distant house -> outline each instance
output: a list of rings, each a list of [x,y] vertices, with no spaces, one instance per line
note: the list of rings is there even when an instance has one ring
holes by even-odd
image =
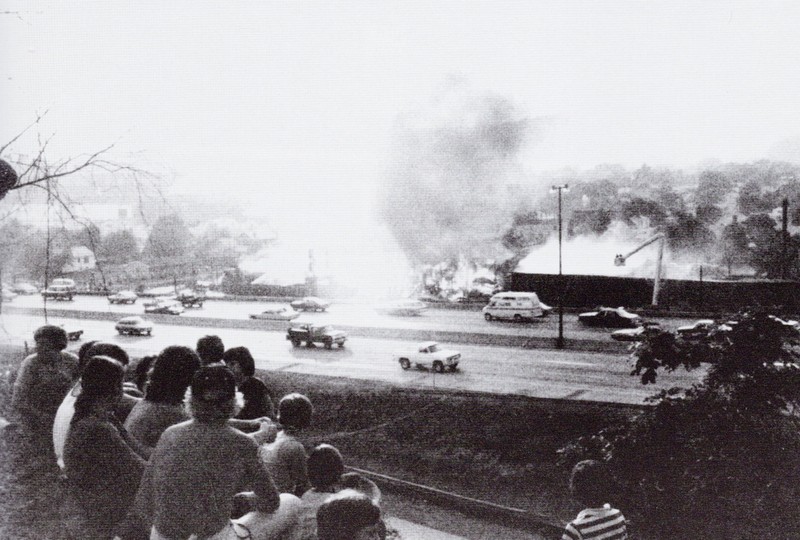
[[[94,269],[96,266],[96,259],[94,253],[88,248],[84,246],[71,247],[69,251],[69,260],[62,268],[62,273],[70,273]]]

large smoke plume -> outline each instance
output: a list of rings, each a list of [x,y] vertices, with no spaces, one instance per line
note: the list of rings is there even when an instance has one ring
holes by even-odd
[[[491,258],[503,254],[500,239],[512,217],[512,196],[507,184],[522,183],[522,167],[518,160],[519,152],[535,131],[534,122],[520,115],[512,103],[502,97],[491,95],[475,95],[463,84],[455,84],[436,97],[429,106],[400,118],[396,125],[388,174],[381,204],[381,214],[395,238],[412,264],[432,264],[461,257],[474,258]]]

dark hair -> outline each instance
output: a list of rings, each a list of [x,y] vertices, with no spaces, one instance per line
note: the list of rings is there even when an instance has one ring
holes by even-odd
[[[191,384],[190,412],[195,419],[202,423],[214,423],[218,421],[226,421],[235,415],[236,405],[235,395],[236,389],[234,375],[226,366],[206,366],[199,369],[193,377]]]
[[[207,335],[198,339],[196,349],[201,361],[202,365],[218,362],[222,360],[225,350],[224,345],[220,337],[215,335]]]
[[[341,453],[334,446],[327,444],[320,444],[311,451],[307,459],[307,470],[308,478],[313,487],[319,490],[330,487],[339,481],[344,471],[343,459]]]
[[[577,463],[573,468],[570,478],[570,489],[574,498],[579,502],[589,508],[599,507],[607,502],[606,497],[610,492],[612,479],[604,463],[596,460],[584,460]]]
[[[37,343],[43,341],[47,342],[53,346],[58,351],[64,350],[68,344],[68,337],[66,332],[62,327],[51,325],[44,325],[36,330],[34,333],[34,339]]]
[[[107,342],[97,341],[87,350],[86,354],[89,358],[96,356],[108,356],[120,362],[123,366],[127,366],[129,363],[129,357],[126,351],[119,346],[115,344]]]
[[[186,391],[190,384],[195,373],[200,367],[200,360],[197,354],[190,347],[180,346],[168,346],[155,359],[145,390],[145,399],[151,402],[177,405],[183,402]]]
[[[98,340],[93,340],[85,343],[81,345],[79,349],[78,356],[78,374],[82,373],[88,361],[91,357],[87,353],[90,348],[95,344],[98,343]]]
[[[88,361],[81,377],[81,392],[75,402],[75,413],[70,423],[74,423],[88,415],[91,408],[97,401],[116,395],[121,396],[123,387],[124,367],[116,360],[107,356],[93,356]]]
[[[235,417],[239,419],[255,419],[266,416],[275,419],[275,414],[274,405],[265,385],[260,379],[253,377],[248,377],[240,384],[239,389],[244,399],[244,405],[240,412]]]
[[[351,490],[346,490],[329,498],[319,508],[317,512],[317,530],[318,540],[353,540],[357,532],[363,528],[380,523],[380,509],[367,496]]]
[[[134,368],[134,382],[139,389],[144,392],[149,375],[150,370],[157,357],[154,355],[149,355],[141,358]]]
[[[253,377],[255,373],[255,365],[253,357],[248,348],[244,347],[234,347],[224,352],[223,360],[228,367],[232,368],[234,364],[238,364],[242,373],[245,377]]]
[[[278,413],[279,423],[286,429],[304,429],[310,424],[313,408],[311,401],[304,395],[297,393],[292,393],[283,397],[280,401],[278,407]]]

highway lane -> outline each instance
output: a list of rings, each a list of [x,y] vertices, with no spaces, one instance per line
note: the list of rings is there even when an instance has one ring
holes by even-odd
[[[397,385],[418,388],[445,388],[459,390],[514,394],[538,397],[640,403],[659,389],[675,386],[687,387],[700,378],[702,372],[661,374],[658,385],[641,386],[637,377],[630,377],[630,359],[625,355],[525,349],[491,346],[448,344],[462,353],[462,363],[458,372],[441,374],[415,369],[404,372],[393,359],[394,353],[414,346],[414,342],[360,337],[349,340],[345,349],[293,348],[282,331],[176,326],[161,322],[157,324],[151,337],[118,336],[110,321],[83,320],[60,318],[48,322],[85,330],[84,339],[100,339],[120,344],[134,357],[157,353],[166,346],[176,344],[194,347],[198,338],[211,332],[220,335],[227,347],[246,346],[251,350],[260,369],[383,381]],[[0,343],[19,344],[26,340],[30,345],[33,331],[44,322],[41,316],[2,314],[0,318]],[[81,345],[77,342],[70,345],[74,350]]]
[[[555,314],[528,322],[485,321],[480,311],[453,309],[430,309],[418,317],[403,317],[378,314],[371,305],[360,303],[334,303],[327,312],[301,314],[300,320],[341,325],[386,328],[403,328],[421,330],[437,330],[476,333],[555,338],[558,333],[558,319]],[[187,308],[182,317],[211,317],[237,320],[248,319],[249,314],[261,311],[274,302],[252,302],[221,300],[209,300],[200,308]],[[142,297],[133,305],[111,305],[104,296],[76,296],[74,301],[47,301],[48,308],[63,310],[87,310],[120,314],[143,314]],[[565,314],[565,336],[570,339],[609,340],[613,329],[589,328],[578,322],[576,314]],[[42,308],[44,303],[40,294],[16,297],[9,306]],[[684,319],[660,319],[662,326],[669,330],[695,321]]]

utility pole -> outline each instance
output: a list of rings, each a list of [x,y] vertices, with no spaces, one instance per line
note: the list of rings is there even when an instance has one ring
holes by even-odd
[[[782,241],[781,250],[782,250],[781,257],[781,276],[783,280],[786,280],[788,276],[788,204],[788,198],[784,198],[782,202],[782,234],[781,243]]]
[[[563,318],[563,308],[564,282],[562,270],[562,192],[568,190],[568,183],[561,185],[556,185],[552,186],[551,191],[557,191],[558,195],[558,275],[559,291],[558,300],[559,322],[558,337],[556,341],[556,347],[560,349],[564,347]]]

